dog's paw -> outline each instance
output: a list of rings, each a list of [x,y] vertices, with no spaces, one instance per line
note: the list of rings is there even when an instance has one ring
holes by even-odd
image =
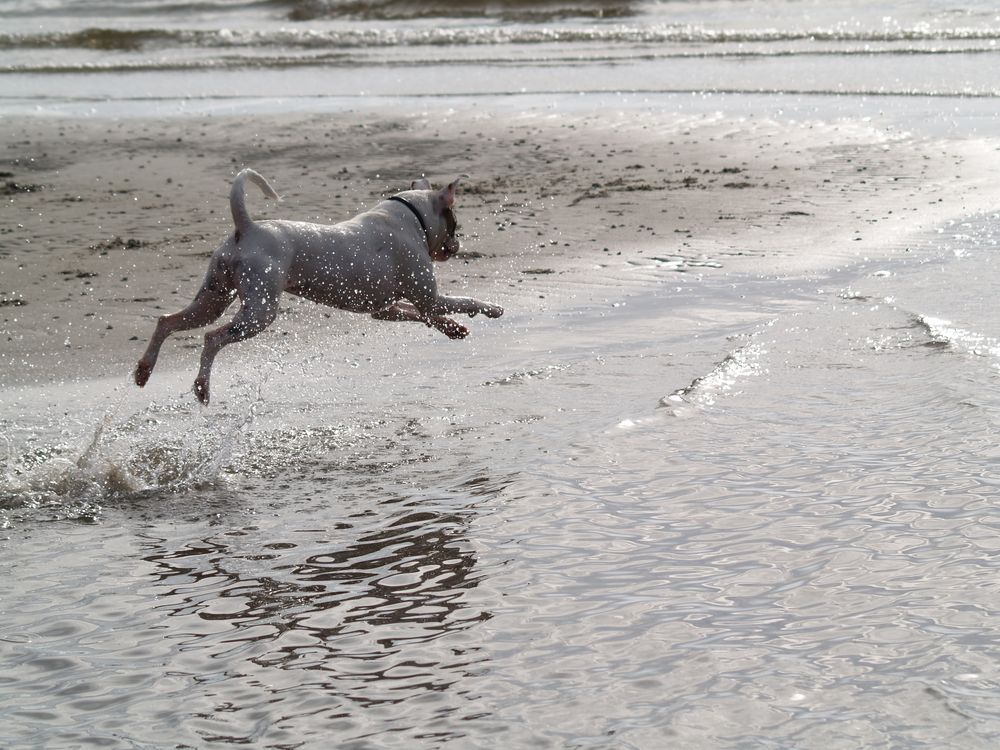
[[[498,318],[502,316],[504,311],[501,307],[494,305],[486,305],[482,311],[485,316],[489,318]]]
[[[134,374],[134,380],[137,386],[144,387],[149,380],[153,367],[149,364],[141,360],[137,365]]]
[[[204,405],[208,405],[209,401],[209,383],[206,378],[198,377],[194,383],[193,390],[198,400]]]
[[[469,332],[468,328],[457,322],[449,318],[443,317],[434,319],[434,326],[441,332],[452,339],[461,339],[466,337]]]

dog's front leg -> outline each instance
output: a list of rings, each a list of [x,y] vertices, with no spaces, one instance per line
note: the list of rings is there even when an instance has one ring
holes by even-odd
[[[463,313],[473,317],[478,314],[482,314],[490,318],[499,318],[503,313],[503,308],[492,304],[483,302],[467,297],[453,297],[438,295],[432,298],[416,302],[417,308],[424,314],[430,316],[438,316],[450,313]]]
[[[422,322],[429,326],[435,328],[450,338],[455,339],[465,338],[469,332],[466,327],[451,319],[443,316],[430,316],[422,314],[414,305],[404,302],[397,302],[384,309],[371,314],[373,319],[396,322]]]

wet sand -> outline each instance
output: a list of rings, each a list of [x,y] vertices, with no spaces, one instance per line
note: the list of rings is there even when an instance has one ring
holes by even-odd
[[[227,197],[231,177],[245,165],[266,174],[284,198],[278,205],[251,193],[248,203],[253,216],[331,222],[346,218],[426,173],[436,185],[466,173],[458,209],[464,254],[438,269],[440,286],[503,304],[510,316],[536,316],[561,305],[603,302],[609,285],[625,284],[645,267],[691,274],[802,274],[859,259],[906,252],[909,238],[950,218],[995,207],[1000,189],[993,176],[1000,154],[990,142],[933,140],[885,130],[864,122],[791,123],[712,116],[680,118],[662,114],[489,117],[469,113],[444,117],[357,114],[321,115],[101,120],[10,118],[0,138],[3,201],[0,244],[0,386],[46,384],[100,377],[129,376],[158,315],[182,308],[203,278],[207,257],[231,228]],[[195,354],[202,333],[192,332],[167,345],[159,368],[193,370]],[[305,314],[281,317],[266,335],[278,336],[325,315],[348,316],[287,298],[282,303]],[[413,337],[438,335],[415,326]]]

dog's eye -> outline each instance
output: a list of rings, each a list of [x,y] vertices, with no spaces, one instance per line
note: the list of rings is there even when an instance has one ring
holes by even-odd
[[[444,212],[444,216],[446,220],[448,234],[453,236],[456,232],[458,227],[456,217],[451,209],[446,209]]]

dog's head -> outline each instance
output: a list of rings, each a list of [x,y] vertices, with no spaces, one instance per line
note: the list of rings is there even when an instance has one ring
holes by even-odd
[[[430,249],[431,260],[442,262],[451,258],[459,251],[460,247],[458,239],[456,235],[458,226],[456,217],[453,209],[459,177],[446,187],[438,191],[434,191],[430,183],[425,177],[413,182],[411,188],[415,190],[426,190],[432,192],[431,201],[431,206],[435,221],[444,231],[434,232],[436,238],[443,234],[443,240],[435,240]]]

